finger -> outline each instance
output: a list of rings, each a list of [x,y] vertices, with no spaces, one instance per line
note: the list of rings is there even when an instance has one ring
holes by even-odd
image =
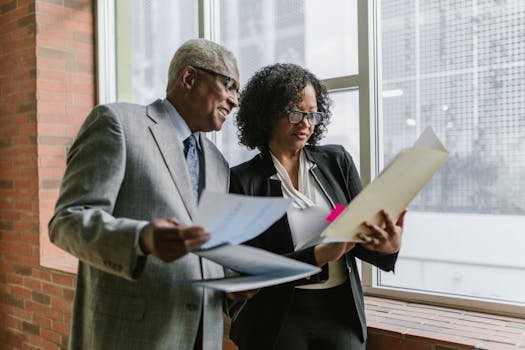
[[[345,254],[346,253],[347,253],[354,248],[356,244],[353,242],[348,242],[346,246]]]
[[[193,227],[188,227],[181,229],[175,229],[173,237],[174,237],[178,239],[182,239],[182,240],[201,237],[208,234],[209,235],[202,227],[192,226]]]
[[[389,236],[389,234],[384,230],[380,227],[367,221],[365,221],[364,225],[370,230],[370,234],[368,235],[373,238],[377,238],[381,240],[387,240]]]
[[[361,243],[365,243],[363,244],[370,243],[372,241],[373,237],[368,235],[364,233],[358,233],[357,236]]]
[[[397,220],[396,225],[402,228],[404,227],[404,219],[406,214],[408,210],[406,208],[400,215]]]
[[[381,210],[381,212],[383,216],[386,228],[386,232],[390,235],[392,235],[396,233],[396,228],[394,224],[394,222],[391,216],[385,210]]]
[[[187,251],[191,251],[198,248],[208,241],[209,240],[211,236],[209,234],[205,233],[204,235],[194,238],[187,239],[183,240],[183,243]]]
[[[169,222],[177,226],[178,226],[182,224],[175,218],[167,218],[169,219],[165,219]]]

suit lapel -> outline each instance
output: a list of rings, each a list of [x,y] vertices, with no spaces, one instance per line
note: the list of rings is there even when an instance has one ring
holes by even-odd
[[[326,155],[312,152],[310,149],[305,147],[304,150],[306,156],[308,160],[314,163],[314,167],[309,171],[312,173],[315,180],[321,188],[322,192],[330,203],[333,208],[337,203],[345,205],[348,204],[344,194],[344,188],[339,187],[337,182],[330,173],[325,173],[323,169],[328,169]]]
[[[218,171],[221,169],[227,169],[221,157],[218,155],[214,145],[200,132],[200,143],[203,149],[204,161],[204,167],[205,180],[204,185],[207,190],[223,193],[227,190],[226,184],[228,184],[227,178],[228,174],[227,171]]]
[[[283,254],[292,252],[294,248],[293,241],[287,214],[286,214],[274,224],[271,227],[263,236],[265,246],[269,247],[269,250],[275,253]],[[277,172],[274,166],[270,153],[266,150],[259,153],[258,166],[265,181],[265,187],[259,195],[263,196],[278,197],[283,197],[281,180],[273,179],[272,178]]]
[[[149,126],[150,131],[168,169],[172,179],[182,199],[190,217],[193,217],[196,211],[196,200],[193,195],[191,182],[184,155],[183,150],[175,132],[173,124],[161,101],[158,100],[147,107],[147,115],[156,123]]]

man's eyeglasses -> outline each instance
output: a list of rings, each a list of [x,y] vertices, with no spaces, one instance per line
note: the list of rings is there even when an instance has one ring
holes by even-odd
[[[238,101],[240,97],[239,92],[237,89],[236,82],[233,78],[206,68],[195,66],[190,66],[197,70],[199,70],[208,74],[212,76],[218,77],[223,83],[226,90],[231,94],[236,97]]]
[[[287,112],[288,118],[289,123],[293,124],[297,124],[300,123],[306,118],[311,125],[317,125],[321,120],[323,116],[323,112],[307,112],[296,110],[291,111]]]

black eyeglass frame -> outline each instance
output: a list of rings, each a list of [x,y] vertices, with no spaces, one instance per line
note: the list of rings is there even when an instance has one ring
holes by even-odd
[[[235,79],[221,73],[216,72],[212,70],[202,67],[192,65],[191,67],[197,70],[199,70],[208,74],[212,76],[218,77],[224,82],[224,86],[228,92],[234,95],[237,99],[238,101],[240,98],[240,94],[237,88]]]
[[[292,111],[287,111],[285,112],[288,118],[289,123],[292,124],[297,124],[301,123],[306,117],[310,124],[315,126],[316,125],[320,122],[324,114],[325,113],[319,112],[308,112],[297,110],[290,110]],[[294,118],[294,114],[297,115],[301,115],[300,119]]]

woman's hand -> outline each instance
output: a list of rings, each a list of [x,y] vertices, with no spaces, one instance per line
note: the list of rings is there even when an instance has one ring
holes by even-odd
[[[314,251],[315,258],[318,266],[321,267],[325,265],[326,263],[336,261],[349,251],[355,247],[355,243],[351,242],[340,242],[336,243],[322,243],[315,246]]]
[[[359,233],[358,236],[362,241],[361,245],[366,249],[378,252],[382,254],[393,254],[398,252],[401,246],[401,240],[403,231],[404,219],[407,210],[405,209],[399,216],[395,224],[392,218],[385,210],[380,210],[384,220],[381,227],[365,221],[363,224],[370,230],[370,234]]]

